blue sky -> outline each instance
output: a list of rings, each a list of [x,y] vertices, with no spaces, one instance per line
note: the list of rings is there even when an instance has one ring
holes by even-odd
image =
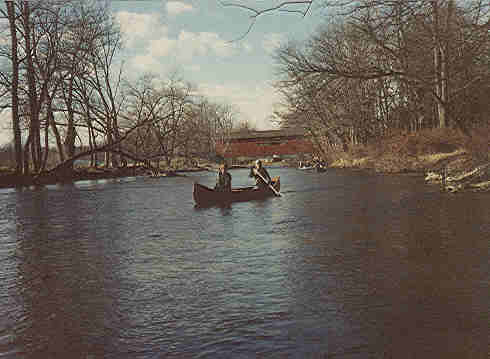
[[[236,40],[245,34],[251,22],[251,13],[239,8],[221,6],[219,0],[182,0],[178,1],[158,0],[113,0],[109,2],[115,19],[120,23],[125,41],[125,47],[121,55],[124,59],[125,74],[130,78],[135,78],[147,72],[152,72],[163,76],[176,72],[181,78],[194,84],[200,93],[216,101],[232,104],[239,110],[239,118],[247,121],[261,130],[275,128],[269,119],[275,104],[280,100],[271,85],[274,80],[274,62],[271,55],[277,46],[288,39],[303,39],[314,30],[322,18],[315,9],[305,17],[298,14],[276,13],[260,16],[252,29],[242,40]],[[241,1],[241,3],[258,8],[270,6],[282,2],[275,0],[251,1]],[[0,141],[5,142],[11,131],[0,131]],[[5,119],[5,111],[1,116]],[[6,128],[3,120],[2,128]]]
[[[249,26],[251,13],[239,8],[221,6],[218,0],[193,0],[171,1],[162,0],[142,1],[113,1],[111,5],[115,18],[119,21],[126,40],[125,56],[127,73],[138,74],[150,71],[162,74],[177,71],[180,76],[196,85],[200,92],[213,99],[233,104],[239,109],[241,118],[248,121],[259,129],[269,129],[273,126],[268,119],[272,113],[274,104],[280,99],[271,86],[274,79],[274,63],[271,55],[277,45],[290,38],[302,39],[314,30],[320,19],[314,15],[303,17],[298,14],[279,13],[264,15],[258,19],[253,28],[242,40],[236,40],[246,33]],[[271,6],[281,1],[268,1],[241,1],[250,6]]]

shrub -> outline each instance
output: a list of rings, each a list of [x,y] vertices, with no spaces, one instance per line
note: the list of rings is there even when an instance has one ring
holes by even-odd
[[[465,138],[464,144],[463,146],[469,154],[473,157],[478,161],[486,162],[490,161],[490,154],[489,150],[490,146],[490,125],[487,125],[470,130],[470,137]]]
[[[411,158],[425,154],[442,153],[450,153],[464,146],[465,136],[458,130],[447,128],[443,129],[427,129],[416,132],[409,132],[403,131],[393,132],[376,142],[369,145],[370,153],[376,156],[382,156],[390,154],[400,157]]]

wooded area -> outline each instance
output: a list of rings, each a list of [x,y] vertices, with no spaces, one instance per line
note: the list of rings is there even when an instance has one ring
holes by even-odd
[[[5,1],[0,13],[3,20],[0,34],[4,40],[0,46],[0,109],[11,112],[11,123],[1,125],[12,129],[13,142],[3,149],[13,151],[17,175],[40,174],[59,170],[70,171],[76,160],[90,156],[92,166],[96,161],[95,154],[103,152],[105,167],[125,166],[130,160],[147,164],[165,162],[168,166],[176,156],[188,158],[213,156],[216,141],[222,141],[232,128],[236,112],[231,105],[213,102],[198,93],[192,85],[175,75],[165,78],[143,73],[137,81],[129,81],[125,75],[121,50],[124,45],[121,31],[111,15],[108,2],[67,0],[57,1]],[[48,163],[48,155],[55,148],[58,154],[57,163]]]
[[[322,153],[334,150],[346,150],[351,146],[375,142],[392,133],[410,133],[433,128],[456,128],[468,137],[476,129],[489,126],[490,100],[490,26],[489,3],[482,1],[430,0],[410,1],[377,0],[355,1],[285,1],[278,7],[260,10],[248,9],[253,12],[253,19],[267,12],[280,10],[302,12],[323,11],[328,14],[328,21],[304,43],[290,42],[275,53],[279,79],[275,85],[283,96],[282,109],[275,114],[283,125],[304,127],[310,131]]]
[[[468,137],[488,131],[490,107],[490,3],[480,0],[330,0],[281,1],[276,5],[260,9],[233,3],[222,3],[251,13],[250,31],[258,18],[267,13],[278,12],[325,15],[325,24],[304,42],[290,42],[276,50],[277,77],[276,86],[284,101],[273,119],[283,126],[300,126],[308,132],[318,154],[325,157],[329,152],[347,151],[356,146],[376,143],[394,133],[411,134],[431,129],[454,129]],[[90,156],[92,166],[96,163],[96,153],[105,153],[104,164],[107,168],[125,166],[129,161],[170,165],[174,158],[213,157],[216,153],[216,143],[225,143],[236,121],[236,112],[232,106],[213,102],[197,93],[194,87],[176,75],[165,78],[143,73],[137,81],[129,81],[125,75],[121,50],[124,45],[120,29],[111,15],[107,2],[66,0],[50,1],[6,1],[0,9],[3,20],[0,34],[4,40],[0,45],[0,108],[11,113],[11,122],[2,126],[11,128],[13,141],[8,150],[12,151],[17,174],[25,175],[72,169],[76,160]],[[59,157],[55,164],[48,163],[48,156],[54,147]],[[488,161],[488,141],[483,139],[479,147]]]

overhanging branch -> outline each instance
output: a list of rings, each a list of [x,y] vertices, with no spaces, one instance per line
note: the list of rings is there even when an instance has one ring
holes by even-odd
[[[284,1],[274,6],[268,7],[260,10],[253,7],[242,4],[235,3],[218,0],[222,7],[233,7],[242,9],[251,12],[250,19],[251,17],[251,22],[248,27],[244,34],[243,34],[236,39],[229,42],[234,42],[239,41],[245,38],[251,31],[256,22],[257,18],[262,15],[276,11],[280,12],[295,13],[302,15],[304,17],[308,14],[314,1],[315,0]],[[293,5],[305,5],[306,9],[304,10],[290,9],[286,8]]]

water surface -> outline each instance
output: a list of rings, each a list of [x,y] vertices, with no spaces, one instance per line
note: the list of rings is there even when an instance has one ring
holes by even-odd
[[[280,175],[283,197],[233,204],[227,208],[195,209],[192,197],[192,181],[213,185],[214,173],[192,173],[186,178],[133,178],[99,181],[87,181],[20,190],[0,189],[0,358],[405,358],[488,358],[490,354],[490,203],[488,194],[446,194],[424,184],[419,176],[383,176],[335,169],[324,173],[272,168],[271,175]],[[251,185],[247,170],[233,170],[233,186]]]

